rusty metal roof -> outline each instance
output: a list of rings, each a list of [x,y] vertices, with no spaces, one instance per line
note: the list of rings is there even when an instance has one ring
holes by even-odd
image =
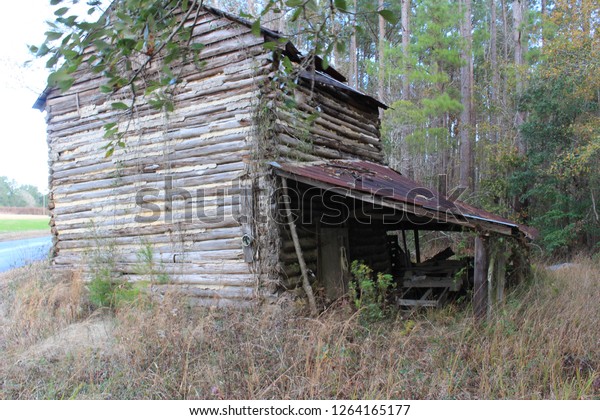
[[[518,224],[499,216],[457,200],[453,201],[433,190],[424,186],[386,166],[361,160],[331,160],[327,161],[296,163],[270,163],[278,175],[293,179],[311,185],[343,193],[358,199],[371,201],[375,199],[381,205],[398,208],[411,213],[431,217],[433,221],[460,225],[467,228],[513,235],[522,234],[533,240],[538,233],[534,229]]]

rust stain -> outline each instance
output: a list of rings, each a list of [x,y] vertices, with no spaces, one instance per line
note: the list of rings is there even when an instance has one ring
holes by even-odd
[[[273,163],[272,165],[279,171],[335,187],[345,188],[402,203],[406,203],[425,210],[430,210],[455,216],[473,223],[484,222],[505,226],[522,233],[529,239],[535,239],[537,231],[530,227],[518,224],[502,217],[457,200],[453,201],[434,190],[419,184],[413,180],[386,166],[361,160],[332,160],[324,162],[292,163]]]

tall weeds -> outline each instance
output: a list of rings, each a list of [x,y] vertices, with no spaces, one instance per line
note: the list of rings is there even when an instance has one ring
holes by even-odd
[[[39,285],[32,279],[45,277],[44,270],[23,273],[16,283],[1,283],[6,328],[0,329],[0,340],[7,355],[0,362],[0,377],[4,378],[0,393],[3,398],[194,398],[212,399],[363,398],[492,398],[569,398],[600,398],[600,310],[600,269],[588,261],[580,261],[577,265],[554,273],[536,269],[534,278],[511,293],[504,305],[496,308],[489,322],[476,326],[468,309],[450,306],[440,310],[368,324],[361,323],[349,304],[343,304],[314,319],[279,311],[252,310],[240,311],[188,307],[183,297],[169,294],[161,301],[135,302],[101,314],[86,312],[85,293],[77,278],[48,279]],[[30,349],[65,328],[83,323],[110,323],[110,338],[91,347],[85,340],[49,361],[41,352],[31,353]],[[55,298],[48,291],[58,286],[69,299]]]

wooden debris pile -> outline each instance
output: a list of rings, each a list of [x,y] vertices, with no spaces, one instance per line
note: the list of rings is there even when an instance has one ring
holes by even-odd
[[[455,260],[448,259],[455,254],[450,248],[447,248],[433,257],[423,262],[411,263],[399,270],[397,277],[398,281],[398,290],[396,300],[398,306],[406,308],[429,307],[440,307],[446,302],[452,293],[458,293],[467,286],[471,264],[471,258],[466,258]]]

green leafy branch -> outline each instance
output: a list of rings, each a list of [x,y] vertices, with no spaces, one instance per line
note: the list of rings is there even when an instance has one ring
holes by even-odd
[[[79,0],[51,0],[50,4],[58,7],[54,12],[55,20],[50,22],[45,41],[40,46],[30,46],[30,50],[37,58],[46,58],[46,67],[52,70],[48,80],[48,86],[58,88],[63,92],[69,90],[75,82],[79,71],[88,70],[103,77],[103,83],[99,88],[102,93],[111,96],[120,91],[127,91],[131,96],[131,103],[120,101],[110,104],[113,110],[122,112],[124,116],[131,116],[140,90],[151,107],[169,112],[175,108],[170,95],[180,79],[175,69],[181,70],[181,65],[191,58],[200,67],[199,55],[204,45],[192,42],[192,27],[186,27],[185,23],[193,16],[196,23],[202,6],[202,0],[116,0],[104,11],[99,0],[87,0],[87,15],[91,17],[101,14],[100,18],[93,22],[89,22],[72,10]],[[104,138],[110,140],[105,147],[107,156],[111,156],[116,146],[124,147],[123,134],[118,131],[118,123],[106,124]],[[160,57],[162,67],[158,77],[145,77],[151,63]]]
[[[331,56],[335,50],[342,53],[345,49],[345,45],[342,32],[333,29],[336,19],[357,15],[357,11],[351,10],[348,6],[347,0],[268,0],[258,16],[244,15],[254,21],[252,28],[257,35],[260,31],[262,18],[271,13],[279,14],[286,17],[291,24],[297,24],[302,29],[293,35],[304,35],[310,48],[305,58],[312,63],[316,56],[322,57],[322,66],[326,69],[329,65]],[[392,24],[396,24],[399,20],[393,11],[386,9],[382,9],[375,12]],[[347,25],[357,25],[356,21],[346,20]]]

